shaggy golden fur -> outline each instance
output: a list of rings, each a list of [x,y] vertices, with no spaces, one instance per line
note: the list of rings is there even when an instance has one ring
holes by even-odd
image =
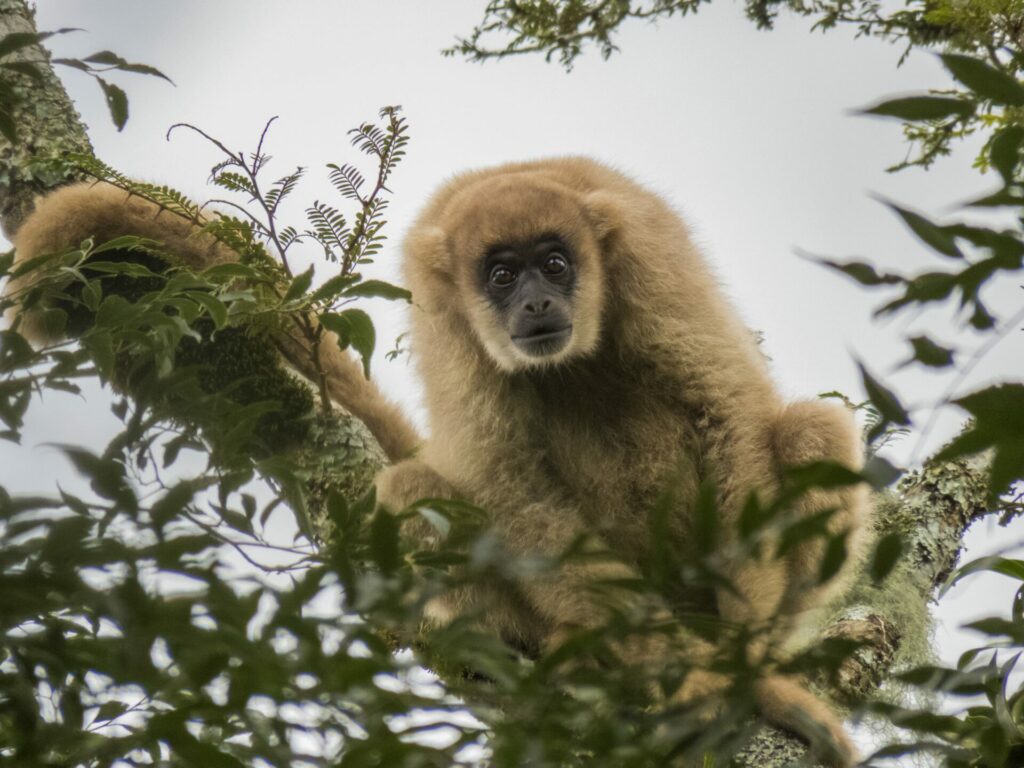
[[[730,308],[679,218],[660,198],[606,167],[585,159],[569,158],[503,166],[456,176],[432,198],[405,242],[405,272],[419,309],[411,336],[425,386],[432,438],[409,460],[419,440],[406,418],[363,377],[360,365],[330,342],[320,347],[331,397],[366,423],[395,463],[377,478],[382,504],[398,510],[423,497],[453,496],[468,499],[492,513],[494,524],[512,551],[558,553],[586,533],[620,560],[565,566],[555,579],[524,583],[520,592],[470,590],[434,607],[438,619],[481,609],[487,623],[519,647],[553,647],[570,629],[599,622],[609,604],[586,587],[591,580],[632,577],[647,553],[647,511],[669,478],[676,478],[680,500],[671,531],[685,552],[692,504],[701,480],[710,477],[718,487],[724,532],[734,530],[738,510],[751,491],[772,495],[783,467],[824,458],[859,467],[861,449],[852,420],[842,408],[818,402],[784,403],[776,392],[753,337]],[[569,345],[546,358],[527,357],[510,340],[481,294],[476,263],[488,245],[555,231],[574,247],[580,272],[573,299],[573,332]],[[58,190],[42,200],[14,238],[18,262],[67,249],[92,236],[97,244],[127,233],[160,241],[178,264],[201,268],[237,257],[188,221],[107,184],[81,184]],[[719,593],[716,610],[729,620],[758,626],[781,614],[796,620],[822,602],[841,579],[817,586],[820,550],[807,546],[783,560],[735,562],[729,574],[743,598]],[[840,722],[828,707],[794,681],[776,676],[759,682],[759,702],[765,717],[806,734],[823,727],[847,758],[852,752]],[[801,502],[803,513],[838,507],[831,528],[850,530],[850,550],[855,553],[867,508],[863,488],[809,496]],[[677,699],[712,701],[724,681],[709,672],[690,675]],[[306,342],[297,334],[282,333],[273,340],[285,357],[308,376],[313,373]],[[655,659],[665,648],[648,646],[623,649],[632,659]],[[712,653],[702,642],[688,639],[688,651],[698,660]],[[41,332],[29,316],[21,328],[39,341]]]
[[[197,227],[195,222],[159,207],[149,201],[106,183],[81,183],[58,189],[37,201],[35,209],[13,237],[18,264],[44,254],[58,254],[90,238],[98,245],[123,235],[134,235],[157,241],[173,261],[173,265],[201,269],[217,264],[237,260],[237,254]],[[419,441],[418,435],[397,407],[385,399],[375,385],[367,381],[358,362],[338,348],[334,334],[328,334],[320,346],[321,364],[327,374],[329,394],[333,400],[364,422],[377,438],[390,460],[397,460],[410,455]],[[286,329],[274,335],[273,342],[285,358],[304,375],[316,378],[307,342],[293,324]],[[46,342],[45,333],[33,312],[22,318],[21,332],[33,341]],[[34,273],[11,282],[6,289],[9,294],[22,289]]]
[[[725,537],[735,530],[740,509],[752,491],[770,499],[784,467],[824,458],[859,468],[862,448],[851,416],[841,407],[817,401],[785,404],[776,391],[756,342],[725,298],[678,216],[657,196],[609,168],[580,157],[506,165],[459,175],[437,191],[406,238],[404,273],[419,310],[412,323],[413,352],[424,382],[431,437],[418,456],[385,469],[378,479],[378,498],[388,508],[401,509],[422,497],[467,498],[493,515],[493,524],[513,553],[560,553],[582,535],[593,535],[622,561],[565,567],[556,579],[521,584],[522,598],[465,592],[435,607],[438,619],[469,610],[482,611],[485,623],[521,647],[550,647],[572,628],[599,623],[608,604],[586,587],[590,580],[632,576],[644,560],[648,543],[647,512],[670,477],[680,478],[680,500],[671,533],[685,552],[692,508],[700,480],[710,478],[717,487]],[[480,260],[493,245],[536,239],[542,233],[558,233],[579,260],[571,342],[556,354],[538,359],[519,352],[481,287]],[[741,595],[717,594],[717,611],[727,620],[758,627],[783,615],[790,625],[822,602],[840,580],[819,587],[820,547],[807,546],[782,559],[734,561],[728,573]],[[797,682],[776,676],[758,683],[760,706],[767,718],[808,735],[824,728],[848,761],[853,752],[836,715]],[[865,490],[858,488],[804,498],[803,514],[838,506],[831,530],[850,530],[850,550],[856,553],[866,509]],[[690,675],[678,698],[713,697],[724,681],[710,673]],[[696,640],[689,648],[697,659],[711,651]],[[623,651],[657,655],[658,648]]]

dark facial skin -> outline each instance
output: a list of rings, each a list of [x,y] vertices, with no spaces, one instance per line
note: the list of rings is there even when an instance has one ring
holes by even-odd
[[[523,352],[532,357],[541,357],[557,353],[567,345],[572,335],[572,298],[576,282],[576,267],[573,253],[558,236],[544,236],[526,243],[500,244],[490,249],[481,263],[481,278],[485,293],[499,315],[514,344]]]

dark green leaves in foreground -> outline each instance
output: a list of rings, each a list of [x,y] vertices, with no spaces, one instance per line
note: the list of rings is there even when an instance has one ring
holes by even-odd
[[[933,96],[916,96],[889,100],[863,110],[864,114],[898,118],[909,121],[915,121],[936,120],[949,117],[965,117],[974,113],[974,106],[970,103],[959,99]]]
[[[1024,384],[1014,383],[987,388],[960,399],[955,402],[970,414],[971,421],[963,432],[938,454],[938,459],[952,458],[987,450],[993,451],[990,475],[990,490],[993,500],[1010,489],[1013,484],[1024,477]]]
[[[870,442],[882,434],[891,426],[905,426],[911,423],[910,416],[895,394],[876,380],[863,365],[859,365],[865,390],[869,401],[873,406],[879,417],[872,426],[867,437]]]
[[[17,105],[29,97],[32,88],[38,88],[45,81],[39,62],[44,55],[39,45],[51,37],[81,30],[64,28],[55,31],[34,33],[22,32],[9,33],[0,39],[0,132],[11,144],[16,144],[18,139],[13,113]],[[171,82],[167,76],[153,66],[129,62],[111,51],[102,51],[83,58],[53,58],[52,63],[72,68],[92,76],[101,87],[111,118],[118,130],[123,130],[128,118],[128,100],[124,90],[101,75],[111,71],[118,71],[155,76]]]
[[[354,348],[359,354],[363,364],[365,374],[369,379],[370,362],[376,341],[375,329],[369,317],[364,311],[356,309],[350,309],[337,313],[328,313],[321,315],[320,320],[324,327],[338,335],[338,343],[341,349]]]

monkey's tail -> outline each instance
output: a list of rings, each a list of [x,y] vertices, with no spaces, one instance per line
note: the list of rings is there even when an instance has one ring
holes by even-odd
[[[126,235],[134,235],[160,242],[175,264],[201,270],[215,264],[239,260],[237,254],[200,229],[196,222],[109,183],[77,183],[57,189],[36,201],[35,209],[12,237],[19,264],[41,255],[61,252],[91,237],[98,244]],[[326,376],[326,388],[332,400],[364,422],[391,462],[408,457],[421,442],[418,434],[397,406],[387,400],[376,386],[365,378],[361,366],[338,347],[335,334],[326,334],[319,350],[321,368]],[[315,382],[317,376],[309,345],[297,330],[277,332],[273,340],[286,362]],[[35,342],[47,342],[46,331],[30,312],[22,321],[21,332]],[[32,273],[25,277],[11,281],[5,289],[8,294],[26,287]]]

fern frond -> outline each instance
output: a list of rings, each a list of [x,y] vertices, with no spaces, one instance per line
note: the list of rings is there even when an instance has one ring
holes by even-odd
[[[239,173],[221,170],[212,176],[212,180],[215,185],[233,192],[243,192],[254,198],[256,193],[251,180],[245,176]]]
[[[386,152],[387,133],[381,128],[371,123],[364,123],[358,127],[349,131],[351,144],[368,155],[384,156]]]
[[[307,217],[313,229],[307,230],[306,234],[318,242],[324,249],[326,257],[333,262],[338,260],[337,251],[345,252],[345,243],[350,239],[351,233],[344,215],[333,207],[315,200],[313,205],[306,210]]]
[[[330,169],[329,179],[333,185],[343,197],[362,202],[362,198],[359,191],[366,181],[361,172],[353,166],[348,164],[339,166],[335,164],[327,164]]]
[[[278,206],[295,188],[305,172],[305,167],[298,166],[294,172],[277,180],[264,197],[267,207],[271,213],[276,212]]]
[[[286,249],[294,243],[302,239],[303,235],[299,234],[294,226],[287,226],[279,233],[278,237],[282,248]]]

